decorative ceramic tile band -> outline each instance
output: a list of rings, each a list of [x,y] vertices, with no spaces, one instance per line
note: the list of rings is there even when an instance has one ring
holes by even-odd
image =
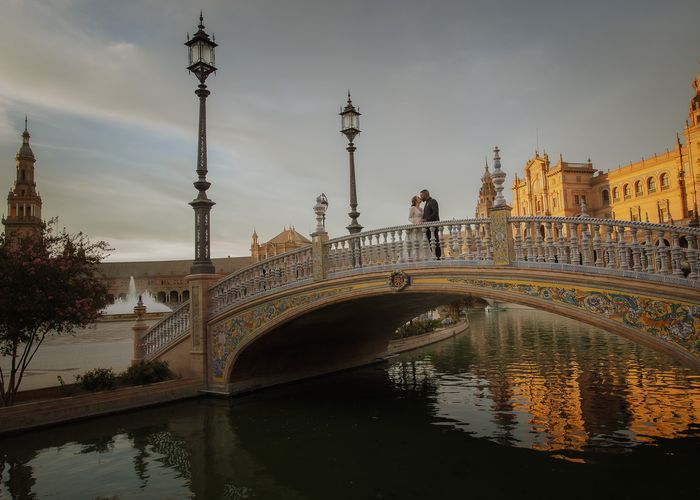
[[[463,283],[474,287],[496,289],[560,303],[576,307],[592,314],[601,315],[625,325],[660,338],[674,342],[693,354],[700,355],[700,305],[676,301],[671,301],[642,295],[585,287],[567,287],[555,284],[520,281],[481,280],[458,278],[445,278],[448,283]]]
[[[254,333],[260,328],[281,316],[290,313],[297,308],[304,307],[343,294],[358,290],[377,287],[378,286],[388,288],[386,281],[376,281],[359,283],[297,294],[279,298],[243,311],[235,316],[223,320],[213,325],[210,329],[210,351],[211,371],[215,381],[221,382],[224,375],[225,367],[228,359],[246,337]]]

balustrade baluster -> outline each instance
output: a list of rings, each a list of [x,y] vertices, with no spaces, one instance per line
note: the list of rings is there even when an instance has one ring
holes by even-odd
[[[655,268],[659,265],[654,261],[656,260],[653,242],[653,237],[651,229],[645,229],[645,235],[646,241],[644,245],[644,254],[646,258],[646,272],[651,273],[655,273]]]
[[[657,270],[660,274],[667,275],[671,273],[669,262],[669,247],[666,245],[665,232],[664,230],[658,230],[657,232],[658,242],[656,246],[657,266]]]
[[[473,249],[472,226],[471,224],[465,224],[465,238],[466,260],[475,260]]]
[[[683,252],[680,246],[680,236],[678,232],[674,231],[671,234],[672,241],[671,256],[672,270],[672,274],[678,276],[683,276],[684,274],[682,268]]]
[[[593,265],[593,252],[590,241],[588,233],[589,225],[585,223],[581,225],[581,243],[582,265],[585,266],[589,266]]]
[[[394,230],[389,232],[391,235],[391,243],[389,243],[389,260],[388,264],[393,264],[394,262],[398,262],[401,258],[401,254],[398,250],[398,245],[401,240],[401,231]]]
[[[527,254],[527,261],[532,262],[536,261],[535,256],[533,243],[532,232],[532,222],[525,222],[525,243]]]
[[[551,263],[556,262],[555,251],[552,232],[553,232],[553,228],[551,223],[544,223],[543,225],[545,229],[545,246],[546,262]]]
[[[698,260],[699,258],[698,243],[699,237],[692,236],[688,236],[686,239],[688,243],[688,247],[685,251],[686,258],[688,262],[689,270],[688,278],[693,279],[697,279],[700,275],[698,272],[699,264]]]
[[[605,267],[611,268],[616,267],[615,250],[615,244],[612,239],[612,225],[607,224],[604,226],[605,230]]]
[[[545,262],[546,250],[544,246],[544,238],[541,234],[545,231],[543,226],[545,225],[540,222],[535,223],[536,232],[537,230],[535,241],[537,253],[537,262]]]
[[[603,246],[600,236],[600,224],[594,224],[593,227],[592,240],[594,252],[594,261],[595,267],[603,267],[605,266]]]
[[[482,223],[484,230],[484,239],[483,241],[485,253],[485,259],[491,261],[493,260],[493,244],[491,236],[491,226],[489,222]]]
[[[471,225],[473,232],[474,243],[475,249],[475,259],[478,261],[482,260],[482,255],[481,232],[481,228],[479,224],[473,224]]]
[[[625,270],[628,270],[630,267],[628,256],[628,246],[626,241],[625,232],[626,227],[623,225],[616,225],[617,237],[617,258],[618,268]]]
[[[642,262],[642,254],[641,247],[639,243],[637,232],[637,228],[633,225],[630,229],[631,233],[630,242],[631,240],[632,258],[632,270],[639,272],[643,269]]]
[[[455,260],[461,257],[458,237],[460,225],[458,224],[452,224],[448,226],[449,228],[448,235],[449,233],[450,259]]]
[[[569,256],[567,251],[566,242],[564,236],[564,223],[560,221],[556,222],[557,240],[557,263],[569,263]]]
[[[514,246],[515,258],[516,262],[523,261],[522,243],[521,230],[521,222],[511,222],[512,231],[514,232]]]

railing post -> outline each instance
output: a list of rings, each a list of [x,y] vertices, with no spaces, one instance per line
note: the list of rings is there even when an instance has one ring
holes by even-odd
[[[326,278],[328,273],[328,248],[326,244],[329,239],[327,232],[318,233],[318,232],[312,234],[312,276],[314,281],[322,280]]]
[[[192,375],[206,382],[208,381],[208,331],[207,327],[210,304],[209,287],[222,277],[215,274],[195,274],[184,277],[189,284],[190,297],[189,308],[191,348],[190,353],[190,368]]]
[[[499,206],[489,210],[489,216],[491,220],[490,226],[491,232],[490,244],[493,248],[492,252],[486,252],[492,254],[494,265],[508,265],[515,259],[513,230],[512,232],[508,219],[511,215],[511,207],[504,205]]]
[[[146,307],[144,306],[140,296],[137,304],[134,308],[134,313],[136,316],[136,320],[132,326],[133,334],[133,354],[132,365],[139,363],[144,359],[144,350],[143,339],[149,328],[144,319],[146,311]]]

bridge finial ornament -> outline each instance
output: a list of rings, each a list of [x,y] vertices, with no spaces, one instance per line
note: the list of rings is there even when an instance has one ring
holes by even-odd
[[[497,194],[494,200],[493,207],[501,207],[506,206],[506,202],[502,192],[504,188],[503,187],[506,175],[501,169],[499,150],[498,145],[494,149],[494,173],[491,175],[495,188]]]
[[[316,203],[313,208],[316,215],[317,225],[316,224],[315,234],[326,234],[325,225],[325,214],[327,210],[328,206],[328,200],[325,194],[321,193],[316,199]]]

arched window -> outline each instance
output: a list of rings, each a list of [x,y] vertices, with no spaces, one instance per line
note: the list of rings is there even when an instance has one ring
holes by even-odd
[[[609,205],[610,201],[609,193],[608,190],[603,190],[602,193],[602,200],[604,205]]]
[[[619,190],[616,186],[614,189],[613,187],[613,199],[614,201],[618,201],[619,199]]]
[[[628,183],[623,186],[623,195],[625,199],[629,199],[631,196],[631,191]]]
[[[643,194],[643,190],[641,181],[636,181],[635,184],[635,195],[638,196]]]
[[[655,192],[656,188],[655,180],[653,177],[649,177],[647,180],[647,188],[648,192]]]
[[[660,181],[661,189],[664,190],[668,189],[670,185],[669,182],[669,178],[668,174],[664,173],[662,173],[660,177]]]

